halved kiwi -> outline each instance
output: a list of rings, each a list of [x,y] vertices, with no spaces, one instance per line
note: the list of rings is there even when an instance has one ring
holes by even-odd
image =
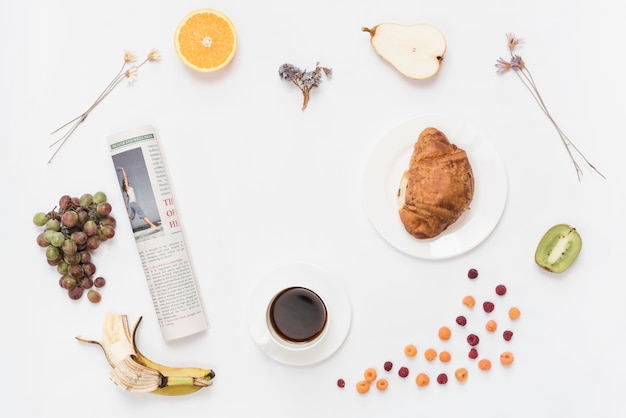
[[[565,224],[559,224],[550,228],[543,236],[538,245],[535,255],[535,261],[541,268],[554,273],[561,273],[567,269],[577,257],[581,250],[582,246],[582,240],[577,230],[572,226]]]

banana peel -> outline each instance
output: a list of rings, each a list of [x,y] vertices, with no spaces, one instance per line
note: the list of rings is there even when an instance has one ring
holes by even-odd
[[[104,320],[102,341],[87,339],[76,336],[77,341],[95,344],[101,347],[104,352],[107,361],[112,368],[109,377],[116,385],[125,390],[133,392],[147,392],[160,395],[172,396],[187,395],[195,392],[204,387],[210,386],[215,375],[214,370],[196,367],[173,367],[160,364],[146,357],[136,346],[136,333],[142,318],[140,316],[131,331],[127,316],[108,313]]]

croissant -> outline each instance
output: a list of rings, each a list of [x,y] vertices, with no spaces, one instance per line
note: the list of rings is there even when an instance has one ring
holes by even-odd
[[[406,230],[417,239],[426,239],[436,237],[452,224],[457,221],[463,212],[468,209],[474,193],[474,178],[472,168],[468,159],[466,152],[450,142],[444,133],[430,126],[421,132],[416,143],[410,160],[409,167],[403,174],[398,192],[399,216]]]

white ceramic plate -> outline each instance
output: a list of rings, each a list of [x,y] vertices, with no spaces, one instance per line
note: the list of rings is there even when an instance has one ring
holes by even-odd
[[[484,135],[473,125],[441,115],[425,115],[407,121],[394,128],[382,138],[372,150],[365,167],[362,186],[364,208],[371,222],[380,235],[390,244],[402,252],[419,258],[430,259],[442,259],[456,256],[475,248],[489,236],[499,222],[505,206],[507,194],[507,181],[505,168],[492,145]],[[407,169],[414,146],[421,131],[428,127],[437,128],[445,134],[450,141],[466,151],[475,176],[475,190],[473,200],[470,205],[471,209],[464,212],[458,220],[437,237],[424,240],[416,239],[405,230],[398,213],[397,192],[403,172]]]
[[[284,364],[302,366],[318,363],[332,355],[343,343],[348,333],[351,321],[351,307],[347,293],[336,281],[320,268],[311,264],[294,263],[285,265],[275,269],[262,278],[251,294],[247,315],[249,330],[254,341],[261,351],[271,358]],[[313,345],[302,347],[295,345],[290,347],[286,344],[278,342],[273,338],[267,320],[267,308],[274,296],[282,290],[294,286],[305,287],[317,293],[325,303],[328,315],[327,328],[322,338]]]

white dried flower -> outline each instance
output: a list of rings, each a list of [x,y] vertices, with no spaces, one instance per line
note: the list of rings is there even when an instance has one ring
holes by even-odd
[[[136,79],[138,76],[138,68],[134,66],[125,71],[125,75],[129,82],[129,83],[133,83]]]
[[[162,59],[162,55],[160,53],[157,49],[152,49],[148,55],[148,60],[151,61],[159,61]]]
[[[137,59],[137,57],[135,53],[131,50],[125,50],[124,53],[124,60],[126,63],[131,62],[135,62]]]

